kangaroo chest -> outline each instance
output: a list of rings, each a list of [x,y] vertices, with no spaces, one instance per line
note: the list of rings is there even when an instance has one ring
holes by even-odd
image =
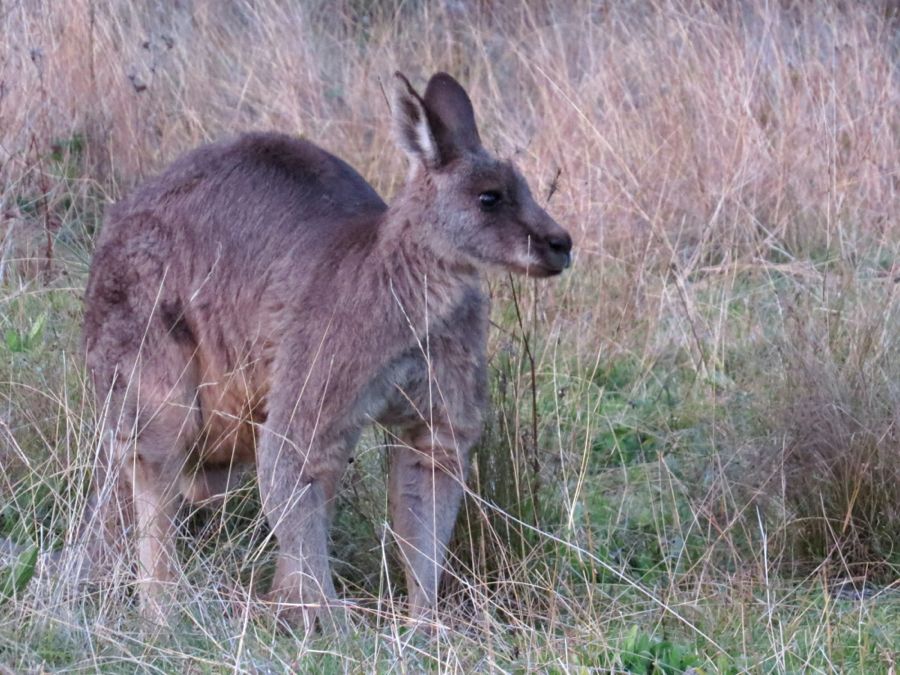
[[[479,374],[484,369],[487,323],[486,303],[480,293],[472,292],[426,336],[387,363],[378,375],[366,387],[358,407],[364,416],[389,426],[406,426],[412,424],[430,424],[435,409],[445,407],[451,400],[468,400],[473,402],[480,398],[480,386]]]

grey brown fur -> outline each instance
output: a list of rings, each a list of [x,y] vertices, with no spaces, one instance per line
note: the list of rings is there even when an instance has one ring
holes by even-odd
[[[399,442],[391,451],[390,504],[393,530],[405,560],[411,614],[422,618],[434,606],[447,544],[460,503],[469,448],[479,435],[485,399],[485,347],[488,309],[480,274],[489,267],[548,277],[567,267],[572,240],[533,200],[524,180],[511,164],[492,158],[481,145],[468,95],[452,77],[441,73],[431,78],[423,98],[398,74],[393,107],[396,137],[411,159],[410,178],[389,207],[352,167],[307,141],[276,134],[250,134],[192,151],[111,209],[99,240],[87,289],[84,345],[99,404],[106,408],[107,443],[95,479],[98,496],[110,475],[127,518],[135,517],[140,601],[148,613],[165,616],[167,590],[178,577],[171,524],[180,498],[202,501],[222,492],[242,465],[256,462],[262,504],[280,547],[273,597],[309,625],[338,605],[328,563],[327,531],[337,484],[363,427],[374,419],[395,429]],[[108,506],[89,526],[113,535],[121,522]]]

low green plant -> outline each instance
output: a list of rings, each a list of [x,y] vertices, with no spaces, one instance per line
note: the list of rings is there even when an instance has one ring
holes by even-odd
[[[35,574],[40,548],[36,545],[31,545],[18,553],[13,563],[4,570],[0,570],[0,605],[22,594]]]
[[[47,317],[47,313],[43,312],[34,319],[26,330],[18,330],[12,326],[5,331],[5,340],[8,350],[13,353],[22,353],[31,351],[40,344]]]
[[[689,648],[664,638],[659,638],[643,631],[639,626],[633,625],[619,646],[618,667],[628,673],[636,675],[673,675],[683,673],[699,664],[701,660],[698,655]]]

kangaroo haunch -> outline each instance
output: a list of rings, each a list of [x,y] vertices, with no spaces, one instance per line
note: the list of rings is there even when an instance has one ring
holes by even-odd
[[[94,506],[84,525],[105,545],[120,537],[122,525],[133,521],[139,570],[138,594],[145,613],[164,619],[168,589],[177,578],[173,518],[180,499],[205,500],[224,493],[240,465],[255,462],[262,505],[280,548],[272,596],[295,621],[334,617],[339,607],[328,563],[328,528],[335,490],[362,427],[374,420],[393,428],[399,441],[391,450],[389,496],[393,530],[404,559],[411,615],[422,619],[434,606],[448,542],[462,495],[469,449],[480,433],[485,397],[486,298],[480,284],[483,270],[504,269],[539,277],[557,275],[570,263],[571,237],[535,203],[523,178],[510,163],[493,158],[481,144],[470,99],[455,79],[441,72],[432,77],[422,98],[398,73],[392,105],[396,139],[412,161],[408,180],[389,206],[351,166],[309,142],[277,134],[252,134],[193,150],[111,209],[99,239],[87,288],[84,346],[100,409],[105,410],[105,441],[95,481]]]

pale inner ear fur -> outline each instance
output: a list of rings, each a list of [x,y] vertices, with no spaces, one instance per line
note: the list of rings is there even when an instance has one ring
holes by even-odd
[[[428,119],[422,100],[403,75],[396,73],[392,110],[396,141],[414,163],[420,162],[429,168],[439,165],[440,155],[435,138],[429,124]]]

